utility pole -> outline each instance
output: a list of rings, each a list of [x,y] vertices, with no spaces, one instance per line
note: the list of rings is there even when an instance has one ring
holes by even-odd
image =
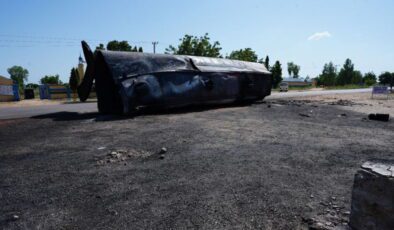
[[[156,46],[159,42],[158,41],[154,41],[153,43],[152,41],[153,48],[153,52],[156,53]]]

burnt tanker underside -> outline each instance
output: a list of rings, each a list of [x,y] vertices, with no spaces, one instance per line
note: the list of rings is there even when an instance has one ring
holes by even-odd
[[[82,41],[82,45],[87,65],[85,76],[78,89],[78,94],[81,101],[85,101],[88,97],[94,81],[97,95],[99,113],[131,113],[140,107],[170,108],[193,105],[210,104],[218,104],[258,100],[260,100],[271,93],[272,77],[263,64],[224,59],[177,55],[153,54],[130,52],[108,51],[99,50],[93,54],[86,43]]]

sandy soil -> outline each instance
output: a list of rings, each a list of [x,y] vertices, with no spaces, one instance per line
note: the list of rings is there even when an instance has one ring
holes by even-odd
[[[31,107],[43,105],[56,105],[68,103],[80,103],[78,100],[75,102],[71,99],[64,99],[50,100],[32,99],[30,100],[24,100],[12,102],[1,102],[0,104],[0,108],[15,107]],[[98,100],[96,99],[88,99],[87,101],[90,102],[94,102]]]
[[[281,100],[271,100],[246,106],[222,107],[201,107],[155,113],[145,113],[133,118],[125,117],[104,116],[94,113],[81,114],[64,112],[2,123],[0,130],[0,228],[7,229],[181,229],[190,228],[213,229],[307,229],[312,226],[322,229],[346,228],[350,208],[351,192],[354,175],[361,164],[371,158],[394,159],[392,144],[394,136],[394,121],[384,122],[366,120],[366,113],[357,111],[355,103],[364,103],[365,97],[348,99],[343,95],[332,99],[334,103],[317,98]],[[368,101],[362,107],[378,109],[393,105]],[[164,146],[168,152],[160,151]],[[338,100],[352,100],[345,103]]]
[[[44,100],[36,99],[33,99],[29,100],[25,100],[10,102],[1,102],[0,104],[0,108],[11,107],[25,107],[43,105],[50,105],[61,104],[65,102],[67,102],[67,100]]]
[[[366,114],[375,113],[385,113],[390,114],[391,117],[394,117],[394,94],[390,95],[389,97],[381,95],[374,96],[374,98],[371,98],[371,93],[359,93],[355,94],[328,95],[314,96],[298,98],[297,100],[308,100],[325,104],[330,103],[338,104],[341,99],[346,106],[343,106],[342,109],[352,111],[358,112]]]

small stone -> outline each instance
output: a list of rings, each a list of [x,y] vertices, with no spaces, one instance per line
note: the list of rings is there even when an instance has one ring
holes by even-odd
[[[20,217],[17,215],[15,214],[11,216],[11,220],[14,221],[18,220]]]
[[[116,210],[108,210],[110,214],[115,216],[119,214],[118,213]]]
[[[332,200],[336,200],[336,197],[334,196],[331,197]]]
[[[350,216],[350,211],[344,211],[343,214],[348,216],[349,214]]]
[[[161,147],[160,154],[165,154],[167,152],[167,148],[163,147],[162,149]]]
[[[268,103],[267,108],[271,108],[271,105],[269,104]]]
[[[311,193],[310,198],[314,198],[314,194],[313,196]]]
[[[162,159],[166,158],[165,157],[164,153],[163,155],[162,153],[159,158]]]

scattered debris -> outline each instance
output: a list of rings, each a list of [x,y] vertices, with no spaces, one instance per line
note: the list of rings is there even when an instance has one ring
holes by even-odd
[[[330,198],[325,201],[321,201],[320,204],[323,206],[321,212],[314,212],[310,214],[306,217],[303,217],[302,220],[308,227],[308,229],[333,230],[334,229],[348,229],[348,220],[350,212],[349,211],[345,211],[343,206],[339,205],[340,201],[344,199],[344,198],[339,199],[335,196],[331,196]]]
[[[146,158],[153,154],[149,153],[151,152],[143,151],[138,151],[134,149],[129,149],[131,150],[114,150],[107,154],[104,158],[105,159],[96,159],[97,161],[97,165],[103,165],[109,163],[123,162],[129,159],[134,158]],[[125,165],[127,164],[125,163],[124,163]]]
[[[368,115],[368,119],[371,120],[383,121],[388,122],[390,118],[389,115],[390,114],[381,114],[377,113],[375,114],[370,114]]]
[[[341,99],[333,102],[328,103],[329,105],[333,105],[348,106],[352,106],[357,104],[349,100],[343,100]]]
[[[302,113],[299,113],[300,116],[306,117],[310,117],[310,115]]]
[[[11,221],[15,221],[19,220],[20,217],[18,215],[14,214],[13,214],[10,219]]]
[[[103,146],[102,147],[98,147],[97,150],[103,150],[107,148]]]

